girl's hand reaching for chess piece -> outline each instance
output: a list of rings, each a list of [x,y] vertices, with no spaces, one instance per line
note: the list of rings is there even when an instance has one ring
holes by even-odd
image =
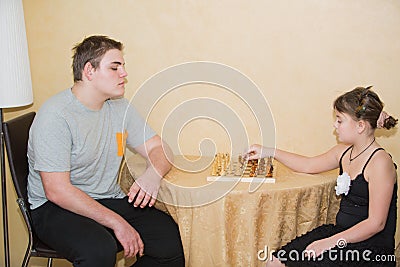
[[[275,149],[262,146],[258,144],[253,144],[248,148],[247,152],[245,152],[243,156],[245,160],[250,160],[264,158],[274,156],[275,152]]]

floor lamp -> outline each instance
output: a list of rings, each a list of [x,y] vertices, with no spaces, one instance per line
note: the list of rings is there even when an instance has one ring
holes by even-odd
[[[3,112],[3,108],[9,108],[25,106],[31,104],[33,100],[29,59],[22,0],[0,0],[0,57],[1,61],[0,68],[0,141],[1,172],[2,205],[3,227],[4,251],[5,267],[10,267],[8,224],[6,181],[5,158],[3,128],[4,117]]]

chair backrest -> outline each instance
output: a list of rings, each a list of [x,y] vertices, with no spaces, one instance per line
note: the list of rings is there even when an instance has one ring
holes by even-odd
[[[3,123],[5,141],[11,175],[18,198],[23,198],[27,203],[27,179],[29,170],[28,164],[27,151],[29,134],[29,130],[35,116],[35,112],[31,112],[21,116]]]
[[[29,131],[36,114],[34,111],[3,123],[3,127],[5,142],[12,179],[18,197],[17,201],[21,211],[27,227],[29,236],[29,242],[22,266],[28,266],[29,260],[31,256],[48,258],[48,266],[52,266],[52,258],[65,258],[56,251],[45,244],[38,238],[33,229],[30,214],[30,210],[27,197],[27,186],[29,167],[27,153],[28,147]]]

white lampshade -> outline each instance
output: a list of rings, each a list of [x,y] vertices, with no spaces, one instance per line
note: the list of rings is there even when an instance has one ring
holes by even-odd
[[[0,0],[0,108],[6,108],[23,106],[31,104],[33,101],[31,77],[26,34],[22,0]]]

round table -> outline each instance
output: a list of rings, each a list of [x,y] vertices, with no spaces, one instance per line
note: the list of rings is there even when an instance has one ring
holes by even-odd
[[[179,157],[175,159],[175,165],[162,181],[156,207],[169,213],[177,223],[179,227],[185,254],[186,266],[196,267],[213,266],[263,266],[270,253],[294,238],[322,224],[329,223],[334,223],[336,214],[339,207],[339,199],[336,195],[334,187],[336,183],[337,170],[313,175],[294,172],[278,162],[274,161],[274,173],[275,183],[214,182],[206,181],[211,172],[211,158]],[[121,173],[121,187],[126,191],[132,183],[135,176],[140,175],[146,167],[145,161],[137,156],[129,157]]]

